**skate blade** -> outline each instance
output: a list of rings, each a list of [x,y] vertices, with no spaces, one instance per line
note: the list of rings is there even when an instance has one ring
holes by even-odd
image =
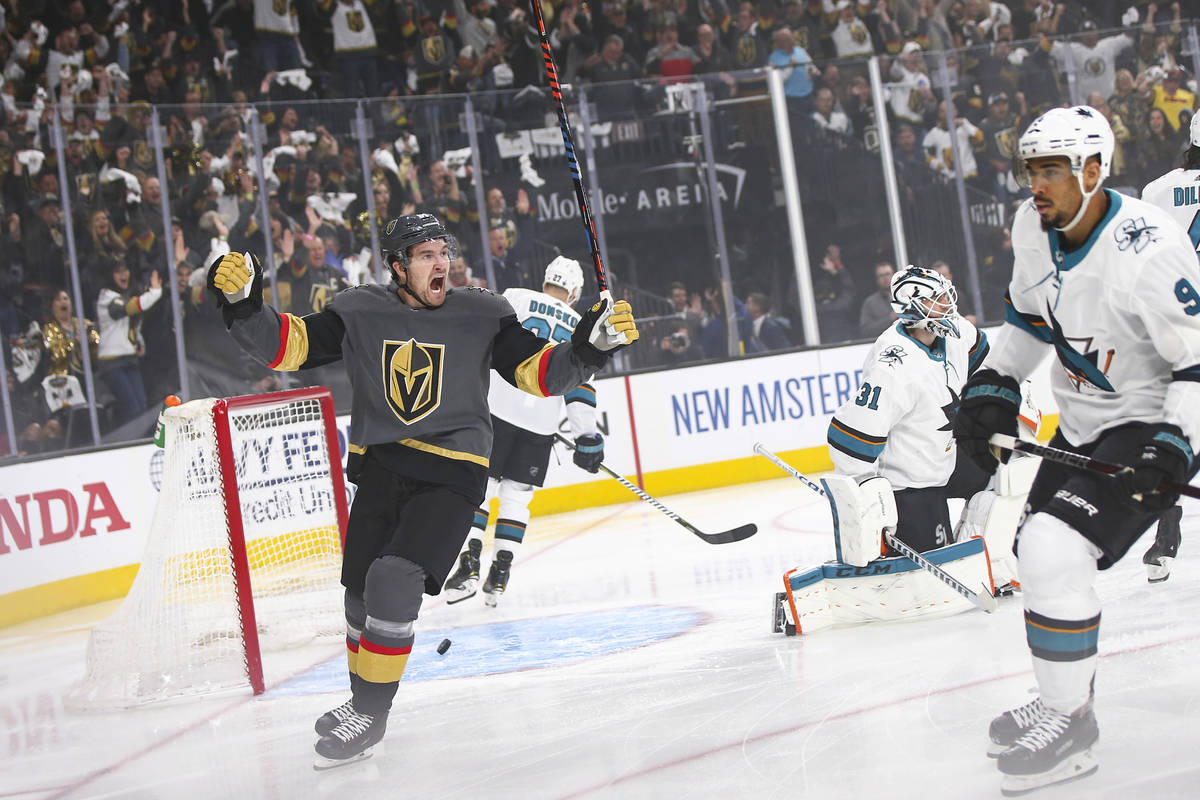
[[[345,759],[331,759],[317,754],[314,758],[313,769],[316,771],[323,771],[359,762],[369,758],[377,752],[382,754],[383,750],[383,743],[378,743],[364,749],[361,753]]]
[[[1158,583],[1166,581],[1170,576],[1171,562],[1175,559],[1168,557],[1161,557],[1158,564],[1147,564],[1147,579],[1149,583]]]
[[[1021,796],[1042,788],[1072,781],[1090,776],[1098,770],[1098,763],[1090,748],[1066,759],[1056,767],[1045,772],[1032,775],[1004,775],[1001,785],[1001,795],[1008,797]]]
[[[452,605],[469,599],[473,597],[477,594],[478,586],[478,582],[471,582],[466,587],[454,588],[446,588],[445,591],[447,605]]]
[[[495,592],[484,592],[484,601],[486,606],[494,608],[496,607],[501,593]]]

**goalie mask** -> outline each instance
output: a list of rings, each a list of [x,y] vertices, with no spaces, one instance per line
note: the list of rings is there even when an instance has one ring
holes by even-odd
[[[1013,171],[1014,177],[1020,186],[1030,189],[1030,179],[1026,164],[1030,159],[1053,157],[1066,157],[1084,198],[1073,220],[1057,230],[1066,231],[1074,227],[1082,218],[1092,196],[1098,191],[1110,173],[1114,149],[1114,137],[1109,123],[1100,112],[1088,106],[1077,106],[1069,108],[1053,108],[1034,120],[1020,137]],[[1083,170],[1089,158],[1099,157],[1100,178],[1090,192],[1085,188]]]
[[[407,268],[410,262],[411,247],[424,242],[438,240],[444,240],[448,248],[448,260],[453,261],[459,257],[459,249],[456,239],[436,216],[427,212],[399,217],[391,220],[385,225],[381,245],[382,257],[394,280],[402,285],[399,275],[393,267],[393,262],[398,262],[401,269]]]
[[[957,302],[957,292],[950,281],[934,270],[910,265],[892,277],[890,290],[891,306],[906,328],[923,328],[938,336],[959,337]]]
[[[579,299],[584,283],[583,272],[579,261],[559,255],[547,266],[543,283],[560,287],[568,292],[567,304],[572,305]]]

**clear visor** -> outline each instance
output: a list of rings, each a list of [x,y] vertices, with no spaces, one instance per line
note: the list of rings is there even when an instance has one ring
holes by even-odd
[[[1019,153],[1014,155],[1011,161],[1011,169],[1013,177],[1018,186],[1025,189],[1031,188],[1031,179],[1026,160],[1019,155]]]

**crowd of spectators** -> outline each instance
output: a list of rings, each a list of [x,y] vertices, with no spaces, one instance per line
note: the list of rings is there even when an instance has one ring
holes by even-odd
[[[230,347],[202,287],[206,264],[229,249],[271,252],[275,276],[269,295],[282,309],[301,314],[321,307],[341,286],[372,279],[367,187],[379,222],[413,210],[438,213],[465,245],[452,277],[455,285],[535,285],[540,270],[537,213],[524,189],[464,170],[462,120],[417,120],[405,100],[423,95],[472,92],[483,111],[496,109],[490,90],[546,85],[537,33],[527,6],[517,0],[100,0],[1,0],[0,25],[0,322],[20,448],[31,453],[60,446],[66,434],[62,408],[87,401],[79,341],[87,339],[105,431],[143,419],[176,386],[172,292],[180,301],[189,362],[204,392],[223,393],[274,388],[279,381]],[[930,187],[946,186],[960,171],[972,190],[1008,208],[1022,198],[1007,167],[1016,136],[1033,115],[1069,99],[1091,102],[1111,120],[1118,141],[1113,184],[1137,188],[1175,164],[1196,104],[1195,83],[1180,53],[1184,20],[1200,17],[1200,2],[1154,3],[955,0],[615,0],[588,5],[580,0],[554,0],[541,4],[563,81],[588,83],[601,114],[649,114],[664,107],[671,84],[702,75],[718,100],[765,91],[759,66],[782,69],[789,110],[802,173],[823,158],[878,158],[879,134],[864,56],[880,55],[901,197],[918,209]],[[824,237],[810,256],[824,342],[872,336],[884,316],[871,282],[882,278],[887,243],[870,242],[871,252]],[[653,274],[638,289],[670,299],[681,322],[657,333],[656,364],[729,356],[723,300],[706,266],[678,287]],[[792,287],[751,272],[735,278],[738,352],[766,352],[801,343]],[[321,115],[319,101],[370,97],[373,132],[366,175],[342,113]],[[70,224],[87,333],[71,322]],[[167,186],[159,182],[151,121],[157,116],[165,134]],[[258,175],[249,127],[256,118],[264,124],[264,175]],[[935,53],[946,52],[953,107],[944,103]],[[916,249],[918,259],[940,256],[935,240]],[[484,180],[483,242],[475,180]],[[166,198],[172,215],[165,231],[160,202]],[[790,259],[766,267],[786,276]],[[63,131],[61,165],[54,130]]]

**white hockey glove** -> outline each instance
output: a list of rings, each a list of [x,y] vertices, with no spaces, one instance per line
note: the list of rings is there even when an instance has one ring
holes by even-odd
[[[636,327],[630,304],[625,300],[618,301],[610,308],[607,300],[601,298],[582,317],[576,327],[571,340],[575,350],[586,364],[602,367],[613,352],[636,341],[640,335]]]
[[[262,307],[263,271],[260,261],[251,253],[230,252],[214,262],[209,268],[207,284],[225,313],[227,326],[230,321],[230,316],[237,318],[248,316]]]

